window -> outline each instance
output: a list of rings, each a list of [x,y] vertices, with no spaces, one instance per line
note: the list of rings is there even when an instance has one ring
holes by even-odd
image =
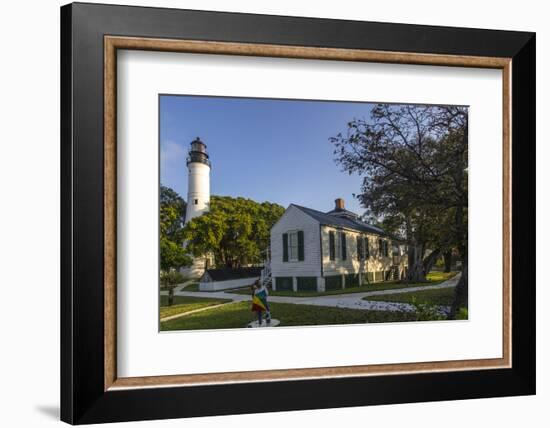
[[[198,205],[198,199],[194,199],[194,205]]]
[[[339,231],[335,233],[335,232],[329,231],[330,260],[340,259],[345,261],[347,257],[347,252],[346,237],[345,233]]]
[[[389,248],[388,241],[380,239],[379,240],[379,256],[384,257],[388,257],[389,255]]]
[[[284,233],[282,239],[283,237],[283,262],[294,261],[303,261],[305,257],[304,254],[304,231],[293,231],[292,232]]]
[[[296,232],[292,232],[288,234],[289,236],[288,242],[289,244],[289,260],[292,261],[298,261],[298,233]]]
[[[342,255],[341,235],[341,232],[337,232],[335,236],[336,236],[335,245],[335,251],[336,249],[335,258],[337,259],[341,259]]]
[[[342,260],[346,260],[347,258],[347,247],[346,234],[343,232],[341,232],[341,238],[340,236],[341,246],[341,253]]]
[[[369,258],[369,246],[368,237],[358,236],[357,237],[357,249],[358,259],[361,260],[365,260]]]

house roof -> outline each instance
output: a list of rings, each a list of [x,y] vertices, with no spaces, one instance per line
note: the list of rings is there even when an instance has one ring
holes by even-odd
[[[294,204],[291,205],[318,221],[323,225],[339,227],[350,229],[362,232],[374,233],[375,234],[389,236],[384,230],[380,228],[361,221],[358,217],[354,218],[351,216],[341,216],[329,213],[325,213],[310,208],[304,207]]]
[[[237,268],[208,269],[205,271],[213,281],[221,281],[238,279],[259,277],[261,274],[262,267],[243,267]]]
[[[341,208],[337,208],[325,213],[329,215],[334,215],[342,217],[347,217],[353,219],[358,219],[359,217],[358,215],[348,210]]]

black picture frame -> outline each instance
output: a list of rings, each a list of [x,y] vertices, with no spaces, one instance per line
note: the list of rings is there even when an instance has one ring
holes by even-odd
[[[76,3],[61,7],[61,420],[76,424],[263,412],[524,395],[535,394],[535,37],[535,33],[306,18]],[[104,35],[109,35],[359,49],[436,54],[505,57],[512,58],[512,366],[506,369],[461,371],[337,378],[119,390],[104,390],[104,256],[103,117]]]

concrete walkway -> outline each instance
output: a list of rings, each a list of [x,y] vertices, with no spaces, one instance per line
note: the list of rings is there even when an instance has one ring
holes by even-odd
[[[437,285],[419,286],[400,289],[381,290],[364,292],[323,296],[301,297],[279,296],[269,296],[268,301],[270,302],[309,305],[355,309],[389,311],[410,312],[415,311],[415,307],[411,304],[403,303],[363,300],[364,297],[393,294],[397,294],[411,292],[455,287],[461,277],[458,273],[456,276],[448,280]],[[173,294],[180,296],[212,298],[230,299],[234,302],[247,301],[251,300],[251,295],[235,294],[224,291],[214,292],[194,292],[178,291]]]
[[[188,285],[194,282],[197,282],[194,280],[188,280],[183,283],[179,284],[178,284],[174,287],[174,291],[176,292],[180,291],[186,287]],[[168,295],[168,290],[161,290],[160,293],[160,295]]]

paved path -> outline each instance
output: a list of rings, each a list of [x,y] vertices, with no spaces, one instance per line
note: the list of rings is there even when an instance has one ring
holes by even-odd
[[[460,273],[454,277],[437,285],[419,286],[400,289],[380,290],[364,292],[323,296],[301,297],[279,296],[269,296],[269,302],[334,307],[355,309],[408,312],[415,311],[415,307],[411,304],[403,303],[363,300],[364,297],[402,293],[455,287],[460,277]],[[235,302],[244,301],[250,301],[251,295],[235,294],[224,291],[214,292],[194,292],[178,291],[173,294],[180,296],[230,299]]]
[[[194,282],[197,282],[194,280],[188,280],[183,283],[176,285],[174,289],[175,292],[181,291],[183,289],[188,285]],[[168,295],[168,290],[161,290],[160,293],[160,295]]]

